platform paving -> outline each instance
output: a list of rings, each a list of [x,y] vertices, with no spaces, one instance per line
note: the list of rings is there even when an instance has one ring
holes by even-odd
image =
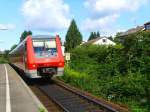
[[[0,65],[0,112],[6,112],[6,75],[4,74],[6,74],[4,69],[4,65]]]
[[[19,76],[16,72],[10,65],[6,64],[0,64],[0,112],[39,112],[39,108],[43,106],[37,98],[31,91]],[[7,85],[7,78],[9,83]],[[9,88],[9,94],[8,91],[8,86]],[[7,77],[8,74],[8,79]]]

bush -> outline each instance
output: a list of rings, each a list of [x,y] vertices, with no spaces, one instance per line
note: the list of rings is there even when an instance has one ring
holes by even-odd
[[[100,91],[99,88],[99,86],[100,88],[98,80],[96,80],[96,78],[94,76],[92,77],[84,73],[80,73],[73,70],[69,68],[65,68],[64,75],[60,78],[62,79],[67,83],[74,85],[75,87],[79,87],[79,88],[95,94],[96,95],[100,94],[101,89]]]
[[[107,83],[104,89],[105,94],[109,95],[111,94],[115,94],[115,96],[119,98],[124,97],[131,97],[135,99],[139,98],[144,97],[144,96],[146,93],[144,86],[145,87],[144,83],[145,79],[145,78],[139,74],[138,75],[136,74],[132,74],[134,73],[130,74],[124,77],[124,76],[117,75],[117,76],[112,77],[111,81]]]

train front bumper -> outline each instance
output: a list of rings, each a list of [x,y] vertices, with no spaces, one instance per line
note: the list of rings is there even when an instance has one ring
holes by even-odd
[[[62,67],[58,67],[57,69],[56,67],[56,72],[52,74],[48,75],[46,74],[44,75],[39,72],[38,71],[37,69],[33,70],[27,70],[25,71],[26,75],[30,78],[40,78],[50,76],[62,76],[64,72],[64,68]]]

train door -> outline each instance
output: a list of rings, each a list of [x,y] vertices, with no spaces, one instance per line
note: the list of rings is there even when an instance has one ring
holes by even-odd
[[[24,57],[23,55],[24,59],[24,69],[26,72],[27,66],[27,45],[25,41],[24,48]]]

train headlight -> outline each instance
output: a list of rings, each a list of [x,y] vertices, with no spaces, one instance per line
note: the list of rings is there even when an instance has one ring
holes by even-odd
[[[37,65],[35,64],[29,64],[29,69],[36,69],[37,67]]]
[[[61,62],[60,61],[59,66],[62,66],[64,64]]]
[[[37,66],[34,64],[31,66],[35,68]]]

